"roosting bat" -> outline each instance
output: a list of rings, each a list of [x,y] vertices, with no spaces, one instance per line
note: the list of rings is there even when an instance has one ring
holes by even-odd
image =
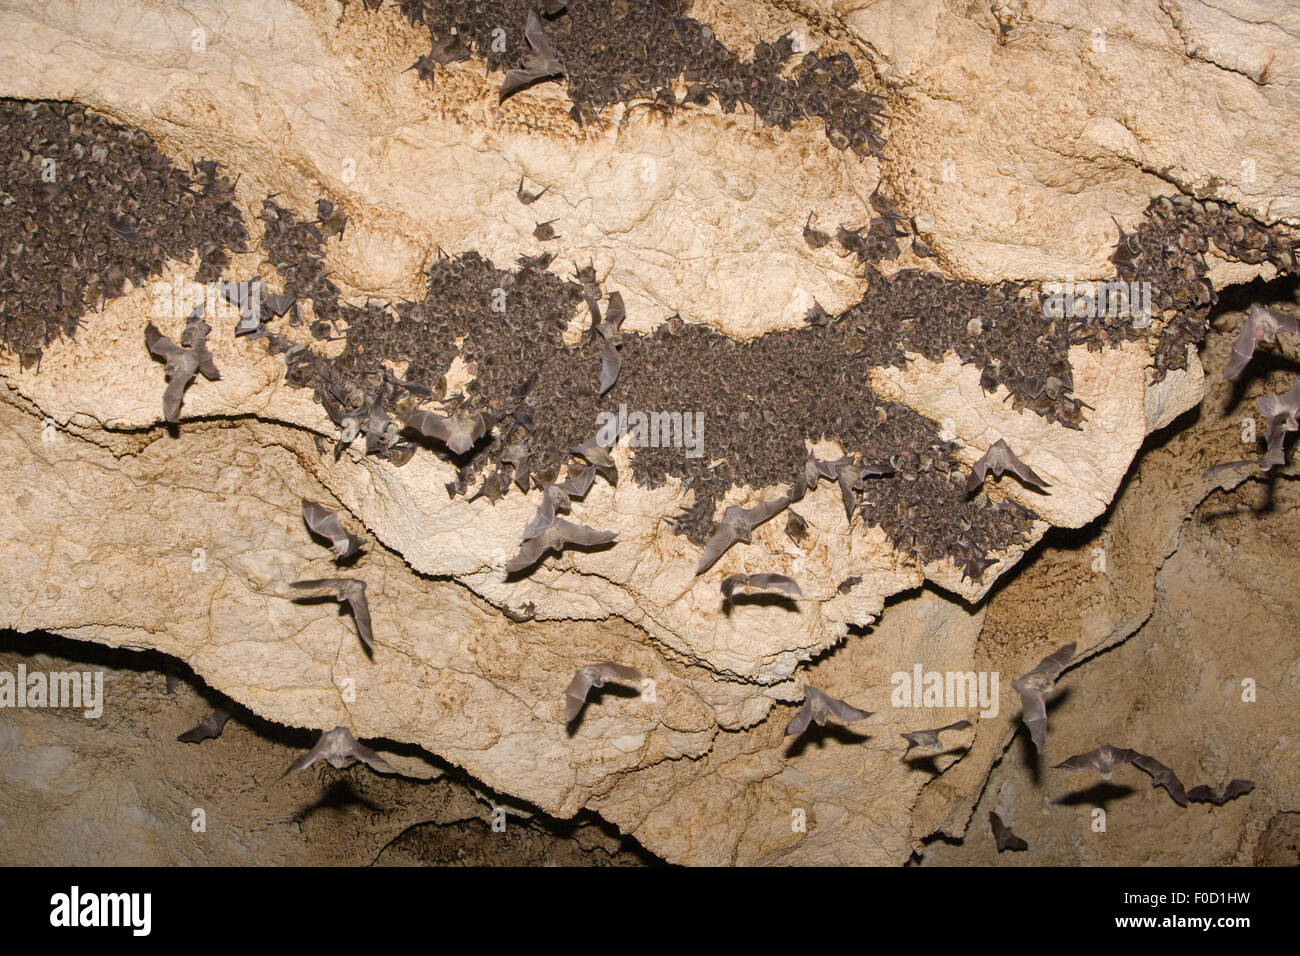
[[[696,571],[697,576],[707,570],[736,542],[750,543],[753,530],[785,509],[790,503],[790,496],[784,495],[770,501],[761,503],[748,509],[737,506],[727,506],[714,534],[707,541]]]
[[[219,380],[220,374],[206,345],[206,334],[209,327],[199,317],[198,324],[190,337],[191,347],[183,348],[164,335],[151,323],[146,326],[145,339],[148,351],[165,362],[165,377],[168,383],[163,396],[163,409],[165,418],[170,424],[179,422],[182,399],[185,390],[197,374],[201,374],[210,381]],[[187,333],[192,328],[187,325]]]
[[[413,428],[425,436],[441,442],[456,455],[466,454],[484,436],[494,423],[481,413],[471,408],[459,408],[446,417],[427,410],[419,409],[403,413],[402,420],[406,426]]]
[[[617,536],[615,532],[601,531],[556,517],[552,511],[546,524],[533,536],[524,540],[519,552],[505,566],[506,573],[513,574],[536,565],[550,550],[560,554],[568,544],[584,547],[593,547],[614,542]],[[538,518],[544,517],[540,510]]]
[[[900,733],[908,742],[908,746],[904,756],[914,747],[931,750],[939,750],[941,746],[940,734],[947,731],[968,729],[972,724],[967,720],[961,720],[938,728]]]
[[[784,532],[798,546],[808,537],[807,523],[804,518],[792,509],[788,513]]]
[[[825,232],[815,229],[811,225],[812,212],[810,211],[803,230],[803,237],[808,245],[814,249],[819,249],[825,246],[829,242],[831,237]]]
[[[1028,844],[1024,839],[1018,836],[1008,827],[1002,821],[996,812],[990,811],[988,816],[999,853],[1009,850],[1014,851],[1023,851],[1028,849]]]
[[[333,202],[328,199],[322,198],[317,200],[318,223],[320,224],[322,237],[327,238],[336,235],[341,239],[348,220],[347,216],[342,212],[341,208],[336,208]]]
[[[372,625],[366,594],[366,586],[364,580],[349,578],[331,578],[327,579],[314,579],[292,582],[291,586],[303,590],[314,591],[317,596],[329,595],[341,602],[347,602],[351,609],[357,628],[359,638],[368,652],[373,654]]]
[[[536,12],[530,9],[526,20],[525,39],[533,52],[524,60],[524,69],[513,69],[508,71],[499,93],[499,103],[523,89],[543,80],[557,79],[564,75],[564,68],[559,62],[543,30],[542,23]]]
[[[559,237],[553,225],[557,220],[544,221],[536,224],[533,234],[539,241],[551,241]]]
[[[643,675],[634,668],[611,662],[605,662],[586,666],[577,669],[571,682],[567,689],[564,713],[565,723],[570,723],[581,713],[591,688],[602,688],[608,681],[628,685],[641,680]]]
[[[1300,320],[1293,316],[1252,303],[1241,331],[1231,347],[1231,353],[1224,370],[1225,379],[1232,380],[1238,377],[1252,358],[1260,342],[1274,343],[1279,332],[1285,331],[1300,336]]]
[[[1027,486],[1036,486],[1039,490],[1051,487],[1047,483],[1017,457],[1005,440],[999,439],[972,465],[972,473],[967,482],[966,491],[968,495],[974,492],[986,479],[991,472],[995,477],[1009,472]]]
[[[1225,785],[1213,789],[1207,785],[1199,785],[1187,791],[1187,798],[1194,802],[1203,802],[1221,806],[1232,799],[1250,792],[1255,788],[1254,782],[1247,779],[1234,778]]]
[[[364,541],[344,528],[337,512],[331,511],[315,501],[302,498],[302,516],[311,532],[330,541],[330,547],[336,562],[341,561],[356,553]]]
[[[225,725],[231,716],[230,712],[218,708],[213,710],[203,717],[195,727],[188,731],[179,735],[177,739],[183,742],[198,743],[205,739],[216,738],[220,736]]]
[[[832,697],[809,685],[805,687],[805,702],[785,729],[786,736],[802,734],[813,721],[819,726],[824,726],[831,717],[843,723],[853,722],[868,717],[872,713],[857,709],[842,700]]]
[[[545,187],[540,191],[535,193],[524,190],[524,177],[521,176],[516,195],[519,201],[525,205],[531,205],[549,190],[549,186]]]
[[[470,51],[458,34],[451,34],[442,38],[433,38],[432,43],[431,56],[441,65],[445,66],[455,62],[461,62],[469,59],[471,55]]]
[[[131,227],[126,216],[109,211],[107,215],[107,225],[110,231],[118,238],[130,243],[139,243],[139,236],[135,229]]]
[[[1054,690],[1056,680],[1074,656],[1075,644],[1071,643],[1060,648],[1044,659],[1033,669],[1013,682],[1013,687],[1020,696],[1022,704],[1022,719],[1029,731],[1037,751],[1044,749],[1047,726],[1045,697]]]
[[[293,762],[285,774],[295,773],[305,769],[317,761],[323,759],[336,769],[345,768],[352,759],[365,763],[374,770],[385,773],[396,773],[395,769],[376,753],[358,742],[348,728],[339,726],[332,730],[324,732],[312,748]]]
[[[796,581],[785,575],[773,573],[761,573],[759,574],[736,574],[725,577],[721,583],[721,591],[726,602],[730,603],[736,590],[777,592],[799,600],[803,596]]]

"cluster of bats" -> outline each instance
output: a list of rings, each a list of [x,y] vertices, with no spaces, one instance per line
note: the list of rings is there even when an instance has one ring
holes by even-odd
[[[1096,772],[1106,781],[1118,767],[1129,764],[1149,775],[1154,786],[1164,788],[1174,802],[1183,807],[1190,802],[1204,802],[1221,805],[1254,789],[1255,783],[1237,777],[1220,786],[1199,785],[1188,790],[1173,770],[1155,758],[1131,749],[1103,744],[1091,751],[1071,756],[1053,767],[1073,772]],[[1013,687],[1020,697],[1022,706],[1021,717],[1037,752],[1042,752],[1046,745],[1047,727],[1046,705],[1060,675],[1074,661],[1076,646],[1072,643],[1059,648],[1013,682]],[[1013,833],[995,812],[990,812],[989,819],[999,852],[1029,849],[1027,842]]]
[[[921,238],[914,218],[903,215],[892,200],[877,189],[869,196],[869,204],[877,215],[871,218],[866,226],[852,229],[839,225],[834,238],[845,251],[844,255],[854,255],[863,262],[876,263],[896,260],[902,251],[898,239],[910,237],[912,251],[919,259],[933,256],[932,248]],[[808,246],[814,250],[824,248],[832,239],[831,235],[812,226],[813,213],[810,212],[803,228],[803,237]]]

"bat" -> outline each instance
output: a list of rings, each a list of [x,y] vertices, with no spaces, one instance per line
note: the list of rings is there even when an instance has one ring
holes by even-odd
[[[550,550],[560,554],[568,544],[584,547],[593,547],[614,542],[617,536],[615,532],[601,531],[552,516],[549,523],[537,534],[523,542],[519,552],[505,566],[506,574],[514,574],[536,565]]]
[[[560,491],[568,498],[574,498],[581,499],[585,497],[594,483],[597,471],[595,465],[589,465],[575,473],[571,471],[565,481],[555,488]]]
[[[225,725],[231,716],[230,712],[218,708],[213,710],[203,717],[195,727],[188,731],[179,735],[177,739],[183,742],[198,743],[205,739],[216,738],[220,736]]]
[[[536,223],[533,235],[540,241],[550,241],[558,238],[558,234],[553,227],[553,223],[559,220],[551,220],[543,222]]]
[[[611,662],[605,662],[578,668],[566,691],[564,714],[565,723],[568,724],[575,720],[582,711],[591,688],[601,688],[608,682],[630,685],[641,680],[643,675],[634,668]]]
[[[530,524],[525,528],[520,540],[527,541],[534,538],[551,525],[560,511],[567,512],[571,509],[571,502],[569,497],[560,487],[553,484],[545,484],[543,488],[543,500]]]
[[[1027,486],[1036,486],[1040,491],[1050,486],[1030,468],[1019,459],[1003,439],[999,439],[972,465],[972,473],[966,484],[966,494],[972,494],[984,481],[991,472],[995,477],[1009,472]]]
[[[356,553],[364,542],[361,538],[347,531],[343,526],[337,512],[331,511],[315,501],[302,498],[302,514],[305,522],[312,533],[329,540],[335,562],[339,562]]]
[[[315,745],[291,764],[283,776],[301,771],[323,759],[336,769],[343,769],[353,760],[357,760],[382,773],[397,773],[395,769],[376,753],[358,742],[348,728],[339,726],[332,730],[323,732]]]
[[[730,603],[736,590],[777,592],[801,600],[803,596],[796,580],[784,575],[771,573],[762,574],[736,574],[725,577],[721,583],[720,588],[726,602]]]
[[[613,458],[608,449],[598,444],[594,437],[582,445],[576,446],[570,449],[570,453],[579,456],[591,464],[612,485],[617,483],[617,468]]]
[[[788,507],[791,499],[786,494],[770,501],[761,503],[748,509],[737,506],[727,507],[714,533],[707,541],[701,558],[697,565],[696,576],[709,569],[736,542],[750,543],[753,530]]]
[[[548,268],[555,256],[555,253],[546,252],[533,256],[519,256],[516,260],[517,264],[525,268],[531,268],[543,271]]]
[[[805,519],[791,508],[788,514],[784,530],[787,536],[798,545],[807,539],[808,535],[807,525]]]
[[[406,426],[413,428],[421,434],[441,442],[456,455],[464,454],[473,448],[484,436],[494,423],[489,417],[471,408],[459,408],[446,417],[427,410],[419,409],[404,413],[402,419]]]
[[[1028,844],[1024,839],[1018,836],[1008,827],[1002,821],[997,812],[989,811],[989,819],[996,842],[999,853],[1009,850],[1014,851],[1023,851],[1028,849]]]
[[[1228,381],[1238,377],[1252,358],[1261,341],[1273,345],[1279,333],[1284,331],[1300,336],[1300,320],[1293,316],[1252,303],[1249,308],[1248,316],[1232,346],[1229,359],[1225,366],[1224,377]]]
[[[845,463],[840,466],[837,478],[847,518],[851,523],[853,513],[858,503],[856,492],[864,487],[866,477],[893,474],[894,469],[888,465],[873,464],[862,466]]]
[[[787,726],[785,736],[801,735],[813,721],[819,726],[824,726],[831,717],[843,723],[853,722],[868,717],[871,713],[853,707],[842,700],[831,697],[808,684],[805,688],[805,699],[803,705]]]
[[[599,382],[598,395],[602,395],[614,385],[621,370],[621,356],[617,347],[621,342],[621,326],[626,317],[625,306],[620,292],[615,292],[610,294],[604,322],[600,320],[599,306],[595,299],[588,296],[584,297],[592,317],[592,328],[604,340],[602,344],[602,366]]]
[[[1058,649],[1039,663],[1036,667],[1013,682],[1013,687],[1020,696],[1022,704],[1022,719],[1028,729],[1037,751],[1042,751],[1045,745],[1047,722],[1045,697],[1054,690],[1056,680],[1074,656],[1076,644],[1070,643]]]
[[[332,201],[322,198],[317,200],[318,223],[321,227],[320,231],[324,239],[336,235],[341,239],[348,220],[347,216],[340,209],[336,209]]]
[[[1063,769],[1075,772],[1094,770],[1100,774],[1104,780],[1109,780],[1116,767],[1131,763],[1142,756],[1138,751],[1124,748],[1117,748],[1107,744],[1083,754],[1075,755],[1056,765],[1055,769]]]
[[[154,356],[163,360],[165,364],[165,377],[168,383],[162,401],[165,421],[178,424],[183,395],[196,374],[201,374],[210,381],[220,380],[220,374],[206,345],[206,335],[209,328],[200,318],[197,326],[193,325],[193,315],[186,331],[195,330],[189,337],[192,344],[188,347],[177,346],[171,339],[164,335],[150,322],[145,329],[145,340],[148,351]]]
[[[433,85],[436,78],[435,60],[431,55],[426,54],[418,56],[415,62],[404,71],[416,70],[418,79],[426,81]]]
[[[1188,803],[1188,798],[1182,783],[1172,769],[1164,765],[1154,758],[1147,755],[1140,754],[1132,760],[1133,765],[1152,777],[1153,786],[1163,787],[1177,804],[1185,808]]]
[[[947,731],[967,729],[972,726],[969,720],[960,720],[938,728],[908,732],[900,734],[908,741],[908,746],[904,756],[914,747],[932,750],[939,750],[941,746],[940,734]]]
[[[524,33],[526,41],[533,52],[525,58],[523,69],[508,70],[499,93],[499,104],[521,90],[541,81],[555,79],[564,75],[564,68],[559,62],[544,32],[540,18],[534,10],[529,10]]]
[[[1255,788],[1254,782],[1247,779],[1234,778],[1225,785],[1213,789],[1206,785],[1199,785],[1187,791],[1187,798],[1194,802],[1212,803],[1217,806],[1221,806],[1232,799],[1250,792]]]
[[[135,229],[131,227],[126,215],[118,215],[108,210],[106,219],[109,230],[118,238],[130,243],[139,243],[139,236]]]
[[[233,333],[238,336],[256,332],[261,328],[262,320],[260,313],[261,295],[261,282],[258,277],[252,279],[236,282],[223,280],[218,283],[218,291],[227,302],[240,310],[240,319]]]
[[[825,232],[812,228],[811,223],[812,212],[810,212],[807,220],[803,229],[803,237],[807,244],[813,249],[819,249],[825,246],[829,242],[831,237]]]
[[[470,51],[458,34],[452,34],[442,38],[433,38],[431,56],[441,65],[445,66],[455,62],[462,62],[468,60],[471,55]]]
[[[297,302],[297,297],[287,293],[268,293],[262,293],[261,300],[274,317],[282,317]]]
[[[1300,428],[1300,422],[1297,418],[1300,413],[1300,379],[1296,379],[1289,391],[1280,396],[1264,396],[1257,399],[1257,406],[1268,423],[1266,452],[1260,462],[1265,469],[1286,464],[1285,445],[1285,435]]]
[[[349,603],[356,624],[358,635],[367,652],[373,654],[372,625],[366,594],[366,586],[364,580],[349,578],[329,578],[304,580],[292,582],[291,587],[315,592],[314,596],[330,595],[339,601]]]
[[[541,191],[535,193],[524,190],[524,178],[522,175],[515,195],[523,205],[530,205],[542,196],[549,190],[549,186],[544,187]]]

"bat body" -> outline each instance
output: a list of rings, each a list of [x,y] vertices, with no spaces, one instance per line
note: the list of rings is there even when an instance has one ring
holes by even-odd
[[[324,732],[312,748],[293,762],[285,774],[296,773],[323,759],[336,769],[342,769],[354,760],[364,763],[374,770],[385,773],[397,773],[392,766],[376,753],[360,743],[346,727],[338,726],[332,730]]]
[[[737,506],[727,506],[715,532],[708,540],[696,571],[697,576],[707,570],[736,542],[750,543],[753,530],[785,509],[790,503],[791,497],[784,495],[770,501],[761,503],[748,509]]]
[[[1147,755],[1140,754],[1132,760],[1134,766],[1146,773],[1152,778],[1153,786],[1163,787],[1178,806],[1187,807],[1188,799],[1184,786],[1172,769],[1166,766],[1154,758]]]
[[[946,731],[963,730],[972,726],[969,720],[961,720],[938,728],[908,732],[904,732],[900,735],[908,741],[908,746],[904,756],[914,747],[938,751],[941,747],[940,735]]]
[[[1039,490],[1051,487],[1045,481],[1019,459],[1003,439],[998,439],[974,465],[966,486],[967,495],[973,493],[986,479],[990,473],[996,477],[1009,472],[1027,486],[1035,486]]]
[[[336,562],[341,561],[356,553],[363,543],[361,538],[347,531],[343,526],[337,512],[331,511],[315,501],[302,498],[302,516],[311,532],[330,541],[330,547]]]
[[[356,624],[358,635],[367,652],[373,653],[372,623],[368,607],[365,582],[359,579],[349,578],[330,578],[328,579],[314,579],[292,582],[292,587],[314,592],[314,596],[330,596],[349,605]]]
[[[617,535],[613,532],[601,531],[556,517],[552,513],[548,524],[533,536],[524,541],[519,551],[504,568],[510,575],[527,569],[538,563],[549,552],[561,553],[566,546],[594,547],[615,542]]]
[[[540,222],[536,224],[533,234],[539,241],[551,241],[558,238],[558,234],[554,228],[553,223],[559,220],[549,220],[551,221]]]
[[[183,742],[198,743],[206,739],[211,739],[219,737],[231,714],[223,709],[214,709],[202,718],[196,726],[188,731],[179,735],[177,739]]]
[[[863,488],[867,477],[893,474],[893,468],[888,465],[874,464],[863,466],[845,463],[839,467],[837,479],[840,488],[847,519],[851,521],[853,513],[858,503],[856,492]]]
[[[1099,773],[1104,780],[1109,780],[1114,770],[1121,765],[1132,763],[1142,755],[1134,750],[1114,747],[1106,744],[1086,753],[1073,756],[1056,765],[1055,768],[1078,772],[1093,770]]]
[[[191,315],[183,341],[188,337],[189,344],[185,347],[178,346],[149,322],[145,329],[146,346],[152,355],[164,361],[167,384],[163,397],[164,419],[170,423],[179,423],[183,394],[198,373],[210,381],[219,380],[220,374],[206,345],[206,335],[210,328],[200,317],[200,309]]]
[[[1047,728],[1046,705],[1046,696],[1054,690],[1056,680],[1074,656],[1075,644],[1071,643],[1060,648],[1044,659],[1033,669],[1013,682],[1013,686],[1021,698],[1022,706],[1022,719],[1029,731],[1037,752],[1044,748]]]
[[[1288,392],[1280,396],[1264,396],[1257,399],[1257,406],[1268,423],[1268,428],[1266,436],[1267,446],[1265,454],[1261,460],[1261,464],[1265,469],[1275,466],[1280,466],[1286,464],[1285,443],[1285,435],[1300,428],[1300,379],[1296,379]]]
[[[524,177],[521,177],[516,195],[520,203],[526,205],[530,205],[540,198],[543,194],[549,190],[549,186],[545,187],[540,191],[535,193],[524,190]]]
[[[1233,799],[1250,792],[1255,788],[1254,782],[1247,779],[1235,778],[1224,785],[1217,788],[1212,788],[1206,785],[1201,785],[1191,788],[1187,793],[1187,798],[1194,802],[1205,802],[1220,806]]]
[[[1261,342],[1274,343],[1279,333],[1283,331],[1300,336],[1300,321],[1295,317],[1252,303],[1240,333],[1232,345],[1229,359],[1224,370],[1225,379],[1232,380],[1238,377],[1250,361]]]
[[[825,246],[831,240],[829,234],[811,227],[811,222],[812,212],[810,212],[803,229],[803,238],[810,248],[815,249],[819,249]]]
[[[788,725],[785,731],[786,736],[802,734],[814,722],[819,726],[823,726],[832,718],[843,723],[853,722],[868,717],[872,713],[857,709],[842,700],[834,698],[809,685],[805,687],[805,699],[803,705]]]
[[[621,325],[625,318],[625,306],[620,292],[615,292],[610,295],[605,320],[601,322],[598,304],[594,298],[585,295],[585,300],[592,317],[592,329],[602,337],[602,366],[599,380],[598,395],[602,395],[614,385],[621,370],[621,358],[618,347],[621,342]]]
[[[788,512],[784,532],[796,545],[801,545],[808,537],[807,523],[803,517],[792,509]]]
[[[1010,828],[1005,825],[997,813],[989,811],[989,820],[999,853],[1009,850],[1014,851],[1023,851],[1029,849],[1026,841],[1015,834]]]
[[[464,454],[473,448],[486,434],[493,424],[481,413],[471,408],[459,408],[446,417],[426,410],[416,410],[405,413],[402,417],[403,422],[423,435],[441,442],[456,455]]]
[[[591,464],[611,484],[617,484],[617,468],[609,449],[602,447],[594,438],[581,445],[571,448],[570,452],[582,458]]]
[[[803,597],[797,582],[788,576],[772,573],[760,574],[735,574],[724,578],[721,583],[721,591],[726,601],[730,602],[737,589],[750,592],[774,592],[798,599]]]
[[[564,714],[565,724],[571,723],[581,713],[591,688],[601,688],[608,682],[630,685],[642,679],[642,674],[634,668],[611,662],[605,662],[578,668],[566,691]]]
[[[469,59],[471,55],[470,51],[458,34],[432,39],[432,45],[431,56],[441,65],[445,66],[455,62],[461,62]]]
[[[540,18],[535,11],[529,10],[525,28],[525,39],[533,52],[525,59],[523,69],[508,70],[499,93],[499,103],[521,90],[544,80],[557,79],[564,75],[564,68],[559,62],[544,32]]]

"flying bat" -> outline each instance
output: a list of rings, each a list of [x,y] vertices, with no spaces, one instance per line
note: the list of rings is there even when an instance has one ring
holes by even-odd
[[[538,199],[549,190],[549,186],[544,187],[541,191],[534,193],[524,189],[524,178],[522,175],[518,186],[516,194],[519,201],[525,205],[530,205]]]
[[[1252,303],[1240,333],[1232,345],[1229,359],[1224,370],[1225,379],[1232,380],[1238,377],[1252,358],[1260,342],[1275,343],[1278,333],[1285,331],[1300,336],[1300,321],[1296,317]]]
[[[986,479],[991,472],[995,477],[1009,472],[1027,486],[1035,486],[1040,490],[1050,486],[1030,468],[1019,459],[1003,439],[999,439],[973,464],[971,477],[967,480],[966,491],[968,495],[974,492]]]
[[[612,485],[617,483],[617,468],[609,449],[598,444],[596,438],[592,438],[583,444],[570,449],[570,453],[579,456],[591,464]]]
[[[721,583],[721,591],[726,602],[730,603],[736,590],[777,592],[800,600],[803,596],[796,581],[786,575],[771,573],[761,573],[759,574],[736,574],[725,577]]]
[[[853,707],[844,701],[832,697],[809,685],[805,687],[805,699],[803,705],[788,725],[785,731],[786,736],[802,734],[813,721],[819,726],[824,726],[831,717],[842,723],[854,722],[870,716],[871,712],[863,711]]]
[[[856,493],[864,487],[866,477],[893,474],[894,469],[886,464],[857,465],[846,463],[840,466],[837,477],[847,518],[851,521],[854,510],[858,504]]]
[[[707,541],[696,571],[697,576],[707,570],[736,542],[750,543],[753,530],[785,509],[790,503],[790,497],[784,495],[770,501],[764,502],[748,509],[737,506],[727,506],[714,534]]]
[[[643,675],[636,669],[613,662],[605,662],[578,668],[566,692],[564,715],[565,723],[570,723],[581,713],[591,688],[601,688],[608,682],[629,685],[640,681]]]
[[[1022,704],[1022,718],[1038,751],[1044,749],[1047,726],[1045,697],[1054,690],[1056,680],[1074,656],[1075,644],[1071,643],[1058,649],[1039,663],[1036,667],[1013,682],[1013,687],[1020,696]]]
[[[524,541],[518,553],[504,568],[509,575],[536,565],[550,550],[560,554],[570,543],[581,547],[593,547],[614,542],[617,536],[615,532],[601,531],[553,516],[551,522],[533,537]]]
[[[1250,792],[1255,788],[1254,782],[1247,779],[1234,778],[1225,785],[1213,789],[1207,785],[1199,785],[1187,791],[1187,798],[1194,802],[1205,802],[1220,806],[1233,799]]]
[[[349,578],[328,578],[326,579],[314,579],[292,582],[291,587],[315,592],[315,596],[329,595],[341,602],[347,602],[351,609],[357,628],[358,635],[366,651],[373,654],[372,625],[366,594],[366,586],[364,580]]]
[[[1028,849],[1028,844],[1024,839],[1018,836],[1008,827],[1004,823],[996,812],[989,811],[989,820],[996,842],[999,853],[1009,850],[1014,851],[1023,851]]]
[[[210,381],[218,380],[221,376],[213,361],[213,357],[206,345],[206,332],[194,335],[192,339],[192,347],[182,348],[161,332],[150,322],[145,329],[145,340],[149,353],[165,361],[165,377],[168,383],[163,396],[163,408],[165,420],[170,423],[179,423],[183,393],[198,373]],[[199,322],[206,329],[206,323]]]
[[[523,89],[543,80],[557,79],[564,75],[564,68],[559,62],[544,32],[540,18],[535,11],[529,10],[525,30],[525,39],[533,52],[524,59],[524,69],[513,69],[508,71],[499,93],[499,103]]]
[[[1082,754],[1075,755],[1056,765],[1055,769],[1063,769],[1074,772],[1094,770],[1100,774],[1104,780],[1109,780],[1116,767],[1131,763],[1142,756],[1139,752],[1130,749],[1114,747],[1110,745],[1102,745],[1092,751]]]
[[[967,720],[961,720],[938,728],[901,733],[908,742],[908,746],[904,756],[914,747],[921,747],[922,749],[937,750],[941,748],[940,734],[947,731],[960,730],[966,729],[973,725]]]
[[[1166,766],[1154,758],[1144,754],[1140,754],[1132,760],[1134,766],[1151,776],[1153,786],[1162,787],[1166,790],[1175,803],[1183,807],[1187,807],[1188,799],[1184,786],[1172,769]]]
[[[332,730],[324,732],[312,748],[293,762],[284,775],[298,772],[323,759],[336,769],[341,769],[347,766],[352,759],[363,762],[374,770],[385,773],[396,773],[395,769],[376,753],[360,743],[346,727],[338,726]]]
[[[361,538],[351,533],[344,528],[337,512],[331,511],[315,501],[302,498],[302,516],[311,532],[330,541],[330,547],[337,563],[356,553],[363,543]]]
[[[225,725],[231,716],[230,712],[218,708],[213,710],[203,717],[195,727],[188,731],[179,735],[177,739],[183,742],[198,743],[205,739],[216,738],[220,736]]]
[[[1286,464],[1285,445],[1285,435],[1300,428],[1300,379],[1296,379],[1289,391],[1279,396],[1263,396],[1257,399],[1257,406],[1268,423],[1266,452],[1260,463],[1265,469],[1275,466],[1280,466]]]
[[[402,415],[403,422],[423,435],[441,442],[456,455],[462,455],[472,449],[494,424],[488,417],[471,408],[459,408],[446,417],[431,411],[420,409],[407,412]]]
[[[615,292],[610,295],[605,320],[601,321],[597,302],[593,298],[585,297],[592,316],[593,328],[602,338],[602,365],[597,395],[602,395],[614,385],[621,370],[622,362],[618,347],[621,342],[621,325],[625,318],[625,306],[620,292]]]

